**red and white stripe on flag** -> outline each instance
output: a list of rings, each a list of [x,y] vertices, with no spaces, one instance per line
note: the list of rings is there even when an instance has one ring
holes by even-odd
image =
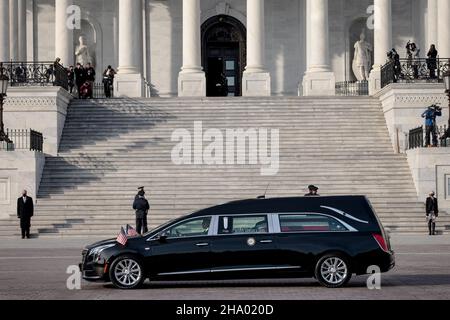
[[[119,243],[123,245],[125,245],[126,244],[128,239],[126,234],[122,226],[121,229],[121,230],[116,240]]]
[[[131,226],[127,224],[126,229],[126,234],[131,237],[138,236],[138,234],[136,230]]]

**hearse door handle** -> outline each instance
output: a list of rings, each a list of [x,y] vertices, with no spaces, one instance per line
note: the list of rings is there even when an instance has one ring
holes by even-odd
[[[264,244],[265,243],[273,243],[273,240],[262,240],[259,242]]]
[[[200,247],[204,247],[209,245],[209,243],[197,243],[196,246]]]

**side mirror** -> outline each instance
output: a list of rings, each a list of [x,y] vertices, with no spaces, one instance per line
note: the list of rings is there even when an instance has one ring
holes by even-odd
[[[163,234],[160,234],[155,237],[155,241],[157,241],[161,243],[165,243],[167,239],[167,235]]]

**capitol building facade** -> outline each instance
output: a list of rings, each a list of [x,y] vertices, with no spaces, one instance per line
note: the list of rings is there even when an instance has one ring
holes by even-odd
[[[386,53],[395,47],[402,58],[406,57],[406,42],[413,41],[421,48],[420,56],[425,58],[431,44],[436,44],[440,57],[450,57],[450,37],[449,32],[450,3],[446,0],[227,0],[18,0],[0,0],[0,61],[53,61],[58,56],[66,67],[78,61],[90,61],[96,67],[98,80],[106,66],[111,65],[119,72],[116,83],[117,94],[129,96],[209,96],[222,95],[217,89],[217,83],[226,78],[228,96],[261,96],[334,95],[336,83],[369,79],[372,92],[380,88],[379,69],[386,61]],[[357,48],[360,40],[366,50],[363,63]],[[88,48],[88,58],[79,56],[79,47]]]

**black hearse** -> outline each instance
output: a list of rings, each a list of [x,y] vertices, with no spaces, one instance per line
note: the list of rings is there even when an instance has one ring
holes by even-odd
[[[384,273],[394,267],[394,254],[390,246],[389,240],[368,199],[363,196],[336,196],[332,197],[312,197],[257,199],[237,201],[205,209],[167,223],[142,236],[130,237],[125,245],[118,244],[115,239],[100,242],[87,247],[83,252],[80,267],[84,280],[112,282],[117,288],[130,289],[139,287],[147,277],[152,281],[165,280],[279,278],[315,277],[323,286],[335,288],[344,286],[353,275],[366,274],[368,267],[377,266]]]

